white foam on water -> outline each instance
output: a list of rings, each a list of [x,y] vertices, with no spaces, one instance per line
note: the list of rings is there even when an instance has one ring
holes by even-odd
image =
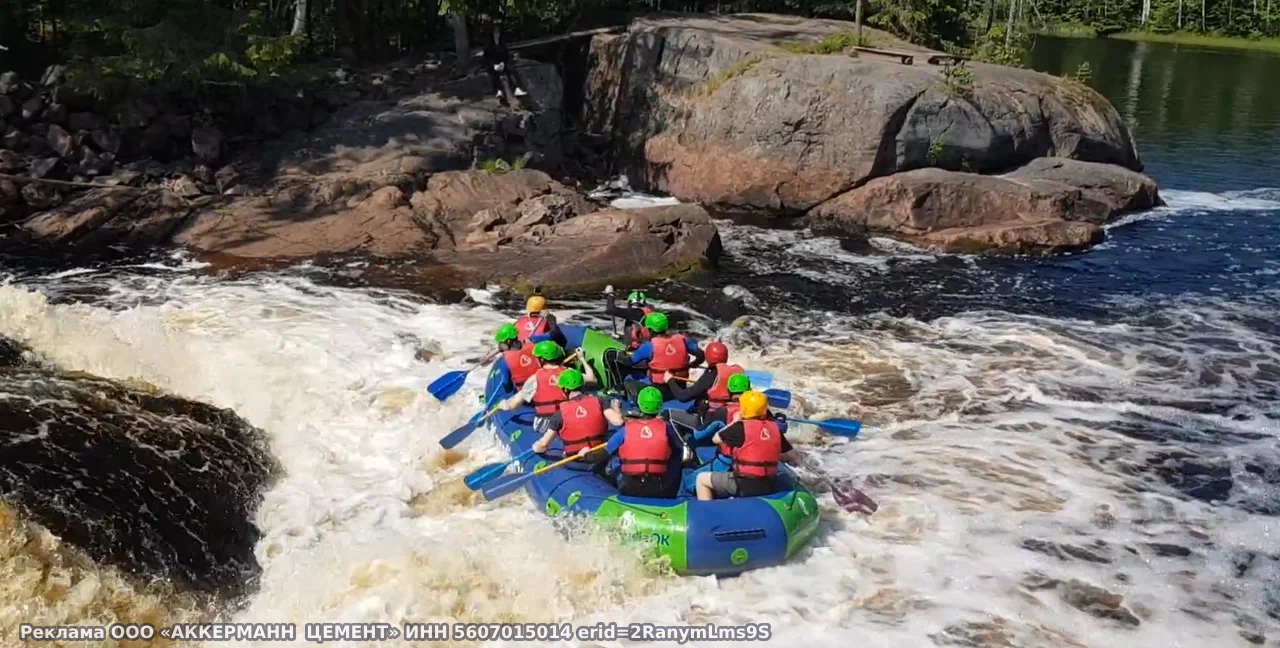
[[[795,391],[794,417],[857,416],[873,428],[854,443],[836,444],[799,424],[792,435],[834,475],[853,476],[882,507],[870,518],[838,512],[824,496],[824,525],[816,541],[787,564],[729,579],[667,577],[646,570],[634,555],[595,534],[566,539],[520,495],[483,504],[457,483],[468,470],[505,457],[491,433],[479,431],[455,453],[440,452],[437,440],[476,411],[479,378],[442,406],[423,390],[432,379],[488,353],[491,332],[512,315],[484,306],[439,306],[387,291],[324,287],[291,273],[229,282],[194,276],[96,277],[109,288],[96,304],[53,305],[31,288],[0,285],[0,333],[19,339],[64,367],[118,379],[141,378],[165,390],[232,409],[266,431],[287,474],[268,492],[258,512],[262,587],[233,618],[248,621],[544,621],[688,624],[770,622],[775,645],[899,647],[958,642],[986,646],[1239,646],[1239,627],[1280,637],[1265,612],[1274,566],[1276,518],[1183,497],[1143,469],[1144,459],[1178,447],[1119,433],[1148,419],[1155,428],[1232,438],[1210,447],[1238,467],[1248,460],[1280,464],[1275,402],[1244,402],[1241,388],[1279,380],[1280,348],[1241,321],[1268,309],[1214,302],[1162,308],[1168,322],[1108,324],[979,312],[926,322],[877,316],[861,319],[816,312],[755,347],[733,342],[731,360],[775,373],[775,385]],[[1186,546],[1189,558],[1160,557],[1145,542]],[[1237,577],[1234,559],[1247,550],[1263,554],[1251,571]],[[1236,404],[1228,413],[1186,409],[1183,401]],[[1277,496],[1244,480],[1232,499]],[[418,346],[436,346],[444,358],[427,364],[414,359]],[[573,321],[576,304],[554,305],[563,322]],[[727,340],[750,339],[731,327],[712,332]]]

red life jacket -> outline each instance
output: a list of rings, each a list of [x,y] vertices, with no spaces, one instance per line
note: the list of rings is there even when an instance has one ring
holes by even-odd
[[[526,345],[521,348],[504,352],[502,356],[507,366],[514,387],[519,390],[524,384],[540,367],[538,360],[532,354],[531,345]]]
[[[744,445],[735,449],[732,456],[734,474],[740,477],[757,478],[771,478],[776,476],[778,462],[780,462],[782,434],[776,422],[771,420],[752,419],[743,421],[745,433]]]
[[[528,342],[530,337],[548,332],[549,328],[549,324],[545,318],[541,316],[535,318],[527,314],[518,318],[515,325],[518,332],[519,338],[522,342]]]
[[[576,454],[581,449],[598,445],[607,441],[607,433],[608,423],[603,414],[599,400],[592,396],[583,396],[559,404],[558,409],[563,421],[558,435],[563,440],[565,457]]]
[[[651,340],[652,334],[648,327],[644,326],[642,322],[629,325],[630,346],[628,350],[633,351],[640,347],[642,344]],[[644,306],[640,309],[647,315],[655,311],[652,307]]]
[[[731,376],[744,373],[743,368],[738,365],[719,364],[715,366],[716,376],[714,384],[706,393],[709,407],[714,408],[720,407],[735,400],[734,396],[728,391],[728,383]]]
[[[565,371],[565,367],[542,367],[535,372],[532,379],[536,381],[536,387],[531,403],[534,407],[537,416],[549,416],[557,412],[557,406],[567,400],[567,395],[557,384],[560,374]]]
[[[656,336],[651,339],[652,349],[652,354],[648,362],[649,379],[655,384],[663,381],[662,375],[669,370],[674,375],[683,378],[688,378],[689,357],[686,347],[686,337],[680,334],[668,336]]]
[[[671,456],[671,450],[666,431],[667,422],[660,418],[628,421],[624,429],[624,440],[618,451],[622,473],[626,475],[666,475],[668,461]]]

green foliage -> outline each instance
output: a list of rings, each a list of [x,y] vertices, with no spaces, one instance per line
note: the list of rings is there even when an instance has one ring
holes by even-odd
[[[942,77],[944,86],[951,95],[963,98],[970,96],[974,88],[975,78],[972,70],[965,60],[952,60],[942,64]]]
[[[510,171],[517,171],[525,169],[530,158],[529,154],[525,154],[509,163],[505,160],[501,158],[493,158],[484,160],[479,163],[478,168],[489,173],[496,174],[503,174]]]
[[[914,43],[941,49],[948,44],[965,44],[969,38],[967,29],[969,6],[969,0],[874,0],[870,3],[874,10],[867,20],[869,24],[881,27]]]
[[[1024,32],[1007,39],[1006,25],[997,24],[982,38],[972,52],[972,56],[975,60],[1012,67],[1024,67],[1025,56],[1030,44],[1030,37]]]
[[[866,36],[859,38],[848,32],[838,32],[829,35],[818,41],[794,42],[780,42],[775,44],[780,48],[793,53],[802,54],[831,54],[843,52],[851,47],[867,47],[869,42]]]
[[[714,77],[708,80],[702,87],[702,94],[709,96],[713,94],[728,81],[744,74],[767,57],[761,54],[753,54],[727,67]]]
[[[1089,63],[1084,61],[1079,64],[1073,76],[1073,77],[1076,82],[1088,85],[1092,78],[1091,68]]]
[[[945,148],[941,141],[936,139],[931,141],[927,153],[927,162],[929,166],[937,167]]]

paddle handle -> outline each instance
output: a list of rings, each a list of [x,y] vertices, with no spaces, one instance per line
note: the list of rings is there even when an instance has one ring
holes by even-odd
[[[580,456],[575,452],[573,455],[552,464],[534,470],[530,475],[538,475],[553,469],[579,460]],[[607,443],[595,446],[590,448],[588,454],[607,448]]]

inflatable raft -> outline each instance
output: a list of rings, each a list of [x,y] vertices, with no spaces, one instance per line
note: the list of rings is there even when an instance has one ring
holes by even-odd
[[[818,530],[819,514],[815,497],[797,481],[794,474],[783,464],[779,470],[780,491],[767,496],[700,501],[692,496],[669,499],[638,498],[621,495],[614,484],[592,473],[568,468],[551,470],[530,480],[526,487],[529,496],[550,516],[570,514],[588,515],[605,524],[620,526],[628,539],[645,543],[662,556],[667,557],[673,570],[682,574],[731,574],[783,563],[811,540]],[[607,381],[603,357],[608,353],[618,353],[625,347],[607,335],[585,327],[561,326],[570,349],[578,349],[600,379]],[[538,436],[533,430],[533,408],[525,407],[512,412],[499,412],[490,418],[490,423],[513,457],[528,450]],[[499,358],[490,372],[485,389],[486,403],[510,396],[506,364]],[[563,447],[558,438],[541,457],[534,455],[519,467],[526,474],[563,457]],[[697,448],[701,463],[709,463],[716,450],[712,447]],[[692,404],[671,400],[663,407],[688,410]],[[685,474],[697,468],[687,465]]]

